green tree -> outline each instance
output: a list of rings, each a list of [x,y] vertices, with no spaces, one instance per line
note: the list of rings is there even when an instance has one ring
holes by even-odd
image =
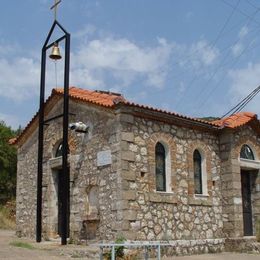
[[[16,148],[8,144],[9,139],[15,137],[16,133],[17,132],[13,130],[9,127],[2,121],[0,121],[0,200],[4,200],[9,199],[15,196],[16,186],[16,165],[17,163]]]

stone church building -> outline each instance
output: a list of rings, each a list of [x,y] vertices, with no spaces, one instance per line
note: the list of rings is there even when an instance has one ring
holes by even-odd
[[[256,222],[260,217],[260,122],[255,114],[247,112],[241,112],[224,119],[210,122],[130,102],[119,94],[103,91],[93,91],[72,87],[69,92],[70,100],[70,123],[80,121],[88,125],[88,133],[78,133],[69,129],[70,199],[70,238],[77,240],[114,240],[120,236],[130,240],[178,240],[211,241],[216,245],[223,243],[223,238],[232,237],[254,236],[256,232]],[[36,206],[38,114],[36,114],[18,138],[12,141],[18,150],[17,191],[17,235],[35,237],[36,215]],[[62,119],[58,119],[45,126],[44,149],[43,202],[43,236],[47,239],[58,237],[60,230],[60,191],[61,161]],[[63,89],[53,89],[51,96],[46,101],[46,119],[62,113]]]

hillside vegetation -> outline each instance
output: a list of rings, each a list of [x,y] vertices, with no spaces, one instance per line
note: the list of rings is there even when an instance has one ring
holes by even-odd
[[[17,131],[13,130],[9,127],[2,121],[0,121],[0,204],[6,202],[6,201],[14,198],[15,197],[16,185],[16,163],[17,165],[16,151],[15,147],[11,146],[8,142],[10,138],[14,137],[17,135]]]
[[[0,121],[0,229],[15,229],[15,204],[16,182],[16,166],[17,162],[16,153],[16,148],[8,144],[9,139],[14,137],[21,131],[13,130],[9,127],[2,121]]]

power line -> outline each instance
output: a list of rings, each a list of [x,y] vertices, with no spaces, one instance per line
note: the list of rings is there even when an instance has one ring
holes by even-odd
[[[236,8],[231,4],[230,3],[225,1],[226,0],[223,0],[221,1],[232,8],[235,8],[235,10],[244,16],[253,21],[259,25],[260,25],[260,22],[259,22],[253,18],[248,15],[248,14],[243,11],[239,10],[241,9]]]
[[[222,29],[221,28],[220,32],[222,31],[222,37],[225,35],[230,33],[231,32],[240,25],[242,21],[240,21],[233,26],[227,31],[226,29],[225,33],[222,26]],[[188,60],[189,61],[189,58],[195,55],[200,51],[202,50],[202,48],[198,48],[200,49],[197,49],[190,54],[185,57],[182,57],[182,62],[183,60],[186,64]],[[175,74],[171,74],[169,77],[168,75],[168,79],[176,79],[187,72],[186,71],[182,71],[182,72]],[[216,43],[219,39],[217,39],[220,35],[221,34],[219,33],[215,40],[214,40],[207,46],[212,47],[214,47]],[[240,39],[239,39],[234,43],[230,44],[222,49],[221,48],[220,53],[224,51],[232,46],[237,43]],[[173,68],[175,65],[179,65],[180,62],[178,61],[174,62],[173,62],[171,67],[170,70],[173,70]],[[179,100],[177,106],[175,107],[178,107],[183,98],[184,95],[185,97],[185,93],[183,93]],[[195,81],[197,76],[195,76],[188,85],[188,86]],[[255,14],[260,10],[256,8],[257,10],[252,14],[250,14],[250,17],[255,15]],[[247,32],[248,34],[255,30],[255,28],[251,30],[250,30]],[[186,70],[189,70],[187,69],[192,68],[192,65],[190,65]],[[231,17],[229,16],[226,21],[230,20]],[[224,23],[227,25],[227,22]],[[239,2],[238,0],[237,5]],[[249,20],[248,17],[247,20]],[[191,63],[187,64],[189,65]]]
[[[260,7],[258,7],[252,3],[248,0],[246,0],[248,4],[257,9],[258,11],[260,8]]]
[[[239,112],[254,98],[260,91],[260,86],[259,86],[255,89],[248,95],[235,106],[222,116],[221,119],[222,119],[228,115],[230,114],[230,116],[235,114],[235,113]]]
[[[203,100],[198,104],[196,112],[197,112],[199,108],[201,110],[207,103],[209,99],[209,98],[215,91],[223,80],[225,79],[226,75],[225,75],[215,86]],[[237,62],[238,62],[240,57],[247,51],[248,51],[248,50],[250,46],[253,42],[254,40],[245,48],[244,49],[236,59],[233,63],[232,66],[233,68],[234,66]]]
[[[240,0],[238,0],[236,5],[232,10],[230,14],[222,27],[217,36],[214,42],[213,43],[213,48],[217,42],[221,36],[221,35],[224,31],[229,22],[233,16],[238,7],[240,3]]]
[[[227,26],[235,12],[235,11],[238,7],[240,3],[240,0],[238,0],[235,6],[232,10],[218,34],[214,41],[210,45],[212,49],[216,44],[220,38]],[[186,91],[187,94],[187,92],[191,87],[196,80],[198,76],[195,75],[192,79]],[[185,96],[185,91],[182,96],[179,100],[176,106],[177,109],[179,105],[182,101],[184,96]],[[199,51],[198,49],[197,52]]]
[[[227,76],[224,76],[214,88],[212,91],[210,91],[208,95],[199,103],[197,111],[198,111],[198,109],[204,107],[207,102],[208,98],[213,94],[219,85],[224,79]],[[227,64],[229,63],[223,64],[223,63],[230,55],[229,53],[223,60],[222,62],[215,72],[214,72],[210,78],[207,82],[208,83],[212,80],[219,70]],[[238,59],[231,65],[233,66],[237,63],[239,59],[248,49],[252,44],[255,41],[253,40],[252,40],[249,45],[245,48],[244,49],[235,59]],[[248,26],[250,22],[251,19],[252,21],[252,17],[255,16],[260,9],[257,9],[251,16],[248,20],[246,24],[246,26]],[[205,86],[199,93],[196,97],[198,97],[206,90],[207,84],[205,84]],[[230,46],[231,47],[235,44],[237,44],[240,40],[239,38],[235,43]],[[251,31],[257,31],[260,29],[254,29]],[[196,98],[195,99],[196,101]]]

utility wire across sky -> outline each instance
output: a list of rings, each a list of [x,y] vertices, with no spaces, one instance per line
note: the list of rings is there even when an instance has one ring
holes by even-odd
[[[230,116],[241,111],[250,101],[251,103],[251,101],[260,91],[260,86],[258,86],[258,87],[254,89],[251,93],[242,100],[235,106],[222,116],[221,119],[223,119],[225,117],[229,115]]]

